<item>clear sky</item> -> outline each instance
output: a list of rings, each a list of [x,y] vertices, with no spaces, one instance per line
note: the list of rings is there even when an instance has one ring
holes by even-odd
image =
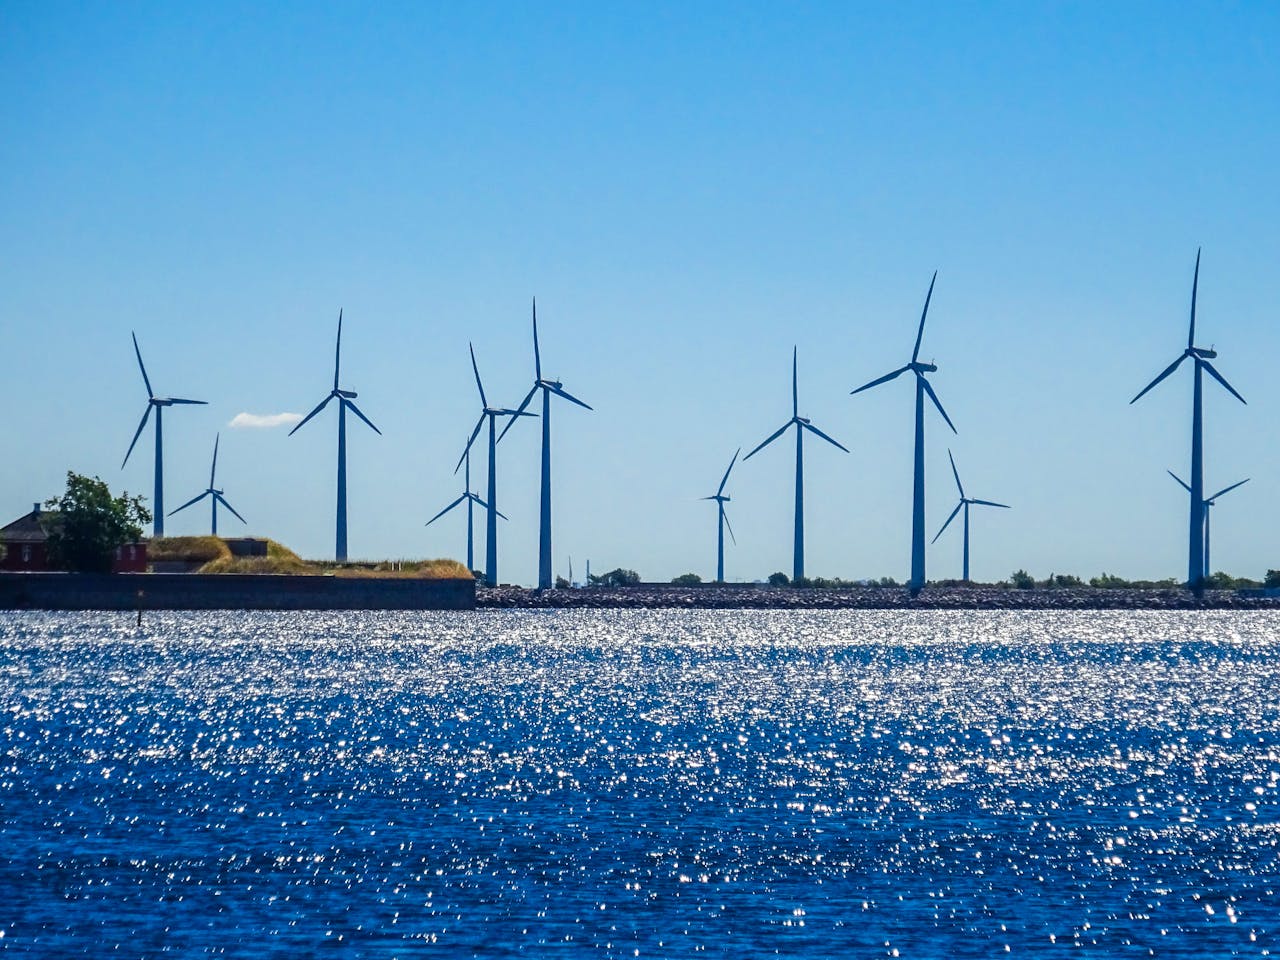
[[[464,517],[422,524],[462,490],[451,472],[479,408],[466,350],[473,341],[491,402],[516,405],[533,380],[529,298],[538,296],[544,369],[596,410],[559,405],[553,413],[556,571],[633,567],[649,580],[715,569],[715,487],[736,447],[751,448],[790,417],[790,350],[799,348],[801,412],[853,451],[806,444],[808,573],[819,576],[908,575],[913,390],[905,379],[852,398],[851,389],[906,362],[931,272],[940,271],[922,351],[959,436],[931,413],[927,425],[929,535],[956,502],[945,452],[953,449],[969,494],[1014,505],[974,514],[973,576],[998,580],[1012,572],[1184,576],[1186,496],[1164,472],[1188,470],[1191,374],[1186,368],[1132,407],[1127,401],[1183,349],[1195,251],[1203,245],[1198,338],[1249,405],[1210,385],[1206,399],[1207,489],[1253,478],[1214,509],[1214,567],[1255,576],[1280,564],[1280,385],[1273,369],[1280,352],[1280,5],[1262,3],[754,4],[76,4],[9,2],[0,7],[0,407],[4,414],[0,504],[4,522],[60,490],[69,468],[151,496],[151,436],[119,467],[146,400],[128,334],[136,330],[157,392],[211,401],[166,413],[166,503],[172,508],[205,488],[214,433],[223,431],[218,481],[249,527],[315,557],[333,552],[336,412],[331,409],[301,430],[228,427],[237,414],[307,413],[329,391],[336,313],[345,308],[343,382],[385,436],[350,423],[350,550],[353,557],[463,556]],[[734,471],[727,577],[747,580],[790,569],[794,446],[780,441]],[[527,420],[498,447],[502,579],[536,580],[539,423]],[[959,576],[960,531],[951,529],[929,552],[930,577]],[[191,509],[168,522],[168,533],[207,532],[207,511]]]

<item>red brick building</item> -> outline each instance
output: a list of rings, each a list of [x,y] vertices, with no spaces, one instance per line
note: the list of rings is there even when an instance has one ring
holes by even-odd
[[[47,544],[48,537],[44,525],[52,515],[35,503],[31,512],[0,528],[0,546],[3,550],[3,555],[0,559],[0,571],[13,572],[28,572],[49,571]],[[112,567],[112,573],[147,572],[147,543],[142,541],[117,548]]]

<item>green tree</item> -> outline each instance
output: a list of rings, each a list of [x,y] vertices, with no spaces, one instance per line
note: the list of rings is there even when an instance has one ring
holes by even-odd
[[[768,577],[768,583],[773,586],[785,586],[789,584],[790,579],[785,573],[779,572],[775,572]]]
[[[634,586],[640,582],[640,576],[636,571],[623,568],[617,568],[600,575],[591,575],[590,580],[591,584],[607,587],[619,587]]]
[[[1023,590],[1035,589],[1036,584],[1034,578],[1023,569],[1019,569],[1010,576],[1009,581],[1013,587]]]
[[[1280,588],[1280,570],[1271,569],[1267,571],[1264,582],[1264,586],[1268,588]]]
[[[1110,589],[1126,588],[1130,585],[1128,581],[1118,576],[1112,575],[1104,571],[1101,575],[1091,578],[1089,582],[1090,586],[1097,588]]]
[[[694,586],[702,583],[702,579],[698,574],[690,572],[676,577],[671,580],[672,585],[687,586]]]
[[[151,521],[153,515],[143,504],[144,498],[123,493],[113,498],[105,482],[68,471],[66,492],[61,496],[49,499],[42,520],[48,539],[49,560],[52,567],[77,572],[110,572],[114,553],[118,547],[139,540],[142,535],[142,525]]]

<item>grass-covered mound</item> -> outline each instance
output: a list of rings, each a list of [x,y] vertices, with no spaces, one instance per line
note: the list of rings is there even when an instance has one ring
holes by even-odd
[[[148,562],[209,562],[231,559],[231,553],[225,542],[220,538],[212,536],[179,536],[154,538],[148,542]]]
[[[372,578],[462,579],[474,579],[473,575],[464,564],[452,559],[431,559],[416,561],[383,561],[372,566],[346,567],[337,567],[333,569],[334,574],[341,577]]]
[[[386,561],[369,564],[341,565],[330,562],[304,560],[292,551],[273,540],[268,540],[266,557],[233,557],[222,543],[225,555],[213,558],[200,568],[199,573],[215,574],[327,575],[350,578],[474,579],[472,573],[460,562],[449,559]],[[184,538],[189,539],[216,539],[212,538]]]
[[[213,574],[274,574],[295,575],[314,574],[323,572],[302,559],[290,549],[270,538],[267,542],[267,555],[263,557],[232,557],[228,551],[225,556],[213,559],[202,567],[199,572]]]

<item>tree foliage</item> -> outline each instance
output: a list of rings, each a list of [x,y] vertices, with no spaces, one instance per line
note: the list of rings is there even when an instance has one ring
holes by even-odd
[[[1015,589],[1029,590],[1035,588],[1036,584],[1035,580],[1028,572],[1023,569],[1019,569],[1010,576],[1009,581]]]
[[[1266,572],[1264,586],[1268,588],[1280,588],[1280,570],[1271,569]]]
[[[685,586],[694,586],[702,583],[702,578],[698,574],[690,572],[677,576],[671,580],[672,585]]]
[[[636,571],[623,568],[617,568],[600,575],[591,575],[590,580],[591,584],[606,587],[619,587],[634,586],[640,582],[640,576]]]
[[[773,586],[785,586],[790,583],[790,579],[784,572],[776,572],[768,576],[768,583]]]
[[[112,496],[106,483],[96,477],[91,478],[68,471],[66,492],[61,496],[49,499],[45,505],[50,512],[42,515],[48,539],[47,544],[49,559],[53,567],[76,572],[110,572],[115,551],[119,547],[139,540],[142,535],[142,525],[151,521],[152,515],[141,496],[131,496],[126,492],[117,497]]]

